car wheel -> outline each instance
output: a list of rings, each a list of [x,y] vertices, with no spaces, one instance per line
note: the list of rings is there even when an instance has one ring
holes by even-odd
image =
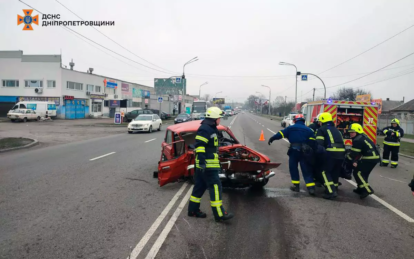
[[[41,119],[40,115],[39,117],[38,115],[37,120],[40,121]]]
[[[158,130],[159,131],[161,131],[162,124],[160,124]]]
[[[25,122],[27,122],[27,118],[26,117],[22,120]]]
[[[129,135],[130,134],[134,133],[132,131],[128,131]]]
[[[150,126],[148,132],[148,133],[152,133],[152,126]]]
[[[15,122],[15,120],[13,119],[11,119],[11,122]]]

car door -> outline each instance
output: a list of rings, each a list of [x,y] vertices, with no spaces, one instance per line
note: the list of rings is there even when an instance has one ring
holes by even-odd
[[[180,141],[173,142],[164,146],[162,153],[170,152],[169,158],[166,159],[162,157],[158,165],[158,176],[159,186],[161,187],[169,183],[175,182],[186,174],[188,165],[189,164],[187,156],[187,149],[184,140],[178,140]]]

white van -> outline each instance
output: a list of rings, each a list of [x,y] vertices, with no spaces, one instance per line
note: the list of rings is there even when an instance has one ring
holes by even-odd
[[[37,119],[40,119],[40,117],[46,117],[46,115],[49,117],[56,117],[56,106],[54,102],[50,102],[32,101],[22,101],[24,102],[19,102],[15,104],[11,110],[8,112],[11,113],[17,109],[30,109],[35,111],[39,118]]]

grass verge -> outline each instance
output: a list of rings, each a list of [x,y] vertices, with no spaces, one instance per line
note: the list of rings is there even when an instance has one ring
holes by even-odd
[[[24,138],[3,138],[1,139],[0,140],[0,149],[5,149],[17,147],[24,146],[33,142],[33,140]]]
[[[401,143],[400,147],[399,152],[405,155],[412,156],[414,156],[414,143],[405,142],[401,141]],[[380,144],[381,148],[383,148],[383,143],[384,137],[378,137],[377,140],[377,144]]]

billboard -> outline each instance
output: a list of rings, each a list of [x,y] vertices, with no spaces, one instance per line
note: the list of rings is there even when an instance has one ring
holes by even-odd
[[[371,96],[370,94],[366,94],[364,95],[360,95],[356,96],[356,101],[365,102],[370,102]]]
[[[225,104],[225,98],[213,98],[213,99],[212,103],[215,104]]]
[[[181,77],[177,77],[175,78],[155,78],[154,81],[154,86],[156,94],[156,95],[160,96],[165,95],[182,95],[184,89],[184,95],[186,92],[186,79],[182,79]]]
[[[378,104],[378,114],[381,114],[382,110],[382,99],[372,99],[372,102]]]

